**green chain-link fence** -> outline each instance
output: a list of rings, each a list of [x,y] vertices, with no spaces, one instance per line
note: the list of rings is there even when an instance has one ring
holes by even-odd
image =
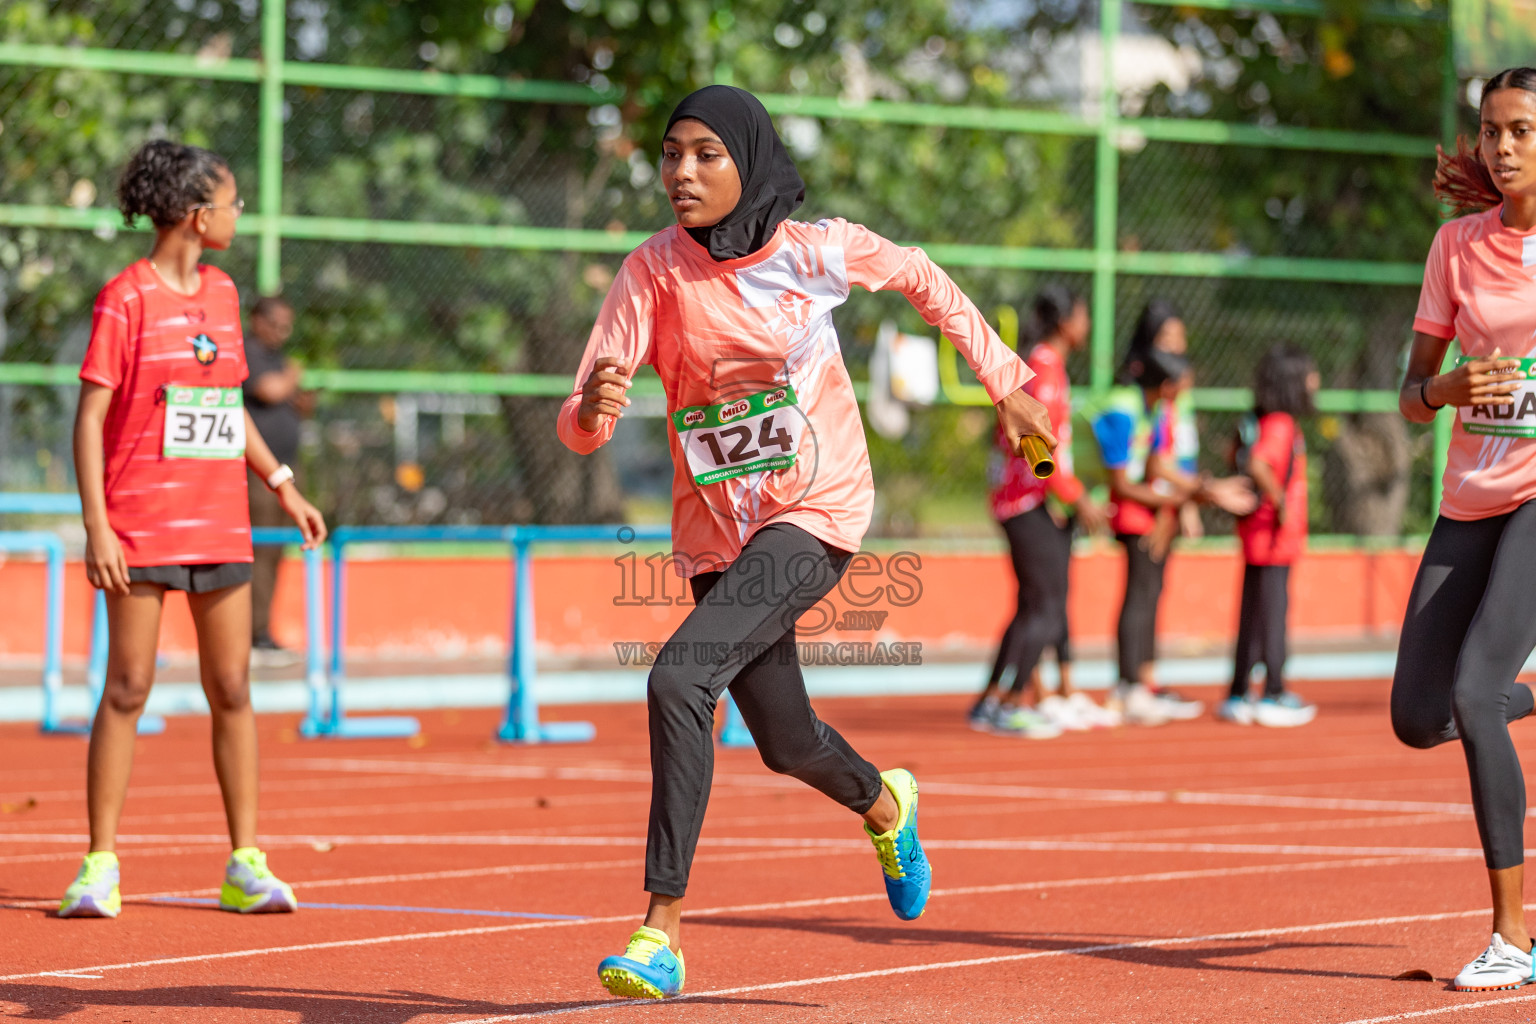
[[[248,296],[281,291],[298,312],[294,349],[321,395],[302,458],[310,487],[335,522],[575,521],[664,518],[669,474],[661,419],[640,417],[596,460],[571,457],[554,439],[553,418],[602,295],[623,253],[669,221],[647,135],[698,70],[667,91],[652,77],[623,86],[656,31],[716,48],[678,56],[761,92],[792,147],[811,191],[801,217],[847,216],[897,240],[924,244],[986,311],[1026,306],[1041,284],[1064,282],[1092,300],[1093,346],[1071,369],[1082,387],[1105,388],[1140,308],[1153,295],[1175,301],[1188,321],[1209,467],[1218,468],[1256,358],[1274,341],[1294,341],[1314,352],[1327,390],[1308,435],[1314,455],[1314,529],[1333,534],[1408,534],[1428,528],[1444,431],[1411,430],[1391,413],[1422,260],[1439,214],[1428,189],[1435,142],[1454,132],[1459,84],[1450,69],[1444,4],[1229,0],[1041,6],[1013,19],[986,5],[944,5],[928,38],[870,4],[766,3],[754,22],[740,5],[594,0],[503,3],[151,0],[148,4],[13,2],[0,15],[0,474],[4,489],[68,489],[73,383],[97,288],[147,246],[111,209],[117,171],[138,141],[165,132],[228,157],[249,204],[234,249],[215,258]],[[876,531],[990,536],[983,499],[988,419],[957,399],[919,412],[905,439],[870,439],[882,496]],[[898,298],[858,295],[837,315],[848,362],[860,380],[881,320],[923,328]],[[771,39],[730,40],[759,22]]]

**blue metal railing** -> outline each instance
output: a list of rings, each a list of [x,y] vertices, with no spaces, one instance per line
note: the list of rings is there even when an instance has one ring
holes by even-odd
[[[511,545],[514,575],[508,661],[509,692],[504,718],[496,736],[504,742],[580,742],[592,739],[595,729],[589,722],[540,722],[536,691],[536,626],[532,548],[541,543],[670,541],[669,527],[573,525],[509,525],[505,526],[383,526],[339,527],[331,533],[332,584],[330,596],[329,666],[326,658],[325,577],[320,549],[303,551],[305,575],[305,677],[309,695],[308,709],[300,730],[305,737],[359,738],[415,735],[421,729],[416,719],[403,716],[347,717],[345,706],[346,549],[349,545],[371,542],[491,542]],[[60,682],[63,603],[63,546],[54,534],[39,531],[6,535],[40,541],[28,549],[49,551],[49,658],[44,671],[45,708],[55,708]],[[80,514],[80,501],[75,495],[0,493],[0,514]],[[96,592],[88,677],[95,704],[104,684],[108,643],[104,594]],[[736,707],[727,695],[722,745],[737,747],[752,746],[752,739]],[[296,528],[253,528],[252,539],[255,544],[301,544],[302,537]],[[141,721],[141,732],[163,728],[163,722],[146,716]]]

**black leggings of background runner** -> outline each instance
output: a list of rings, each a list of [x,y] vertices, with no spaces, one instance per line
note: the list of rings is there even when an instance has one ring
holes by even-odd
[[[800,528],[784,524],[770,524],[758,530],[727,570],[697,574],[690,581],[697,604],[674,634],[650,673],[648,690],[652,791],[646,862],[646,892],[683,897],[709,797],[714,759],[713,725],[718,698],[728,686],[767,767],[807,783],[858,814],[867,812],[879,797],[882,784],[878,770],[816,716],[809,703],[796,649],[795,621],[830,591],[848,566],[850,554],[828,546]]]
[[[1117,642],[1120,680],[1128,684],[1139,682],[1142,666],[1156,659],[1156,627],[1158,606],[1163,585],[1166,557],[1156,561],[1142,545],[1147,538],[1137,535],[1117,534],[1116,538],[1125,548],[1127,555],[1127,571],[1125,595],[1118,621]]]
[[[1245,565],[1241,595],[1240,616],[1234,658],[1234,677],[1230,692],[1233,698],[1247,698],[1253,668],[1262,662],[1266,668],[1265,697],[1279,697],[1284,689],[1283,673],[1287,652],[1288,585],[1290,570],[1289,565]]]
[[[1066,633],[1067,598],[1071,551],[1071,527],[1058,527],[1043,505],[1009,518],[1001,524],[1008,541],[1012,566],[1017,582],[1016,610],[1003,635],[989,680],[989,684],[998,685],[1010,664],[1016,669],[1010,692],[1016,695],[1023,692],[1046,647],[1061,641]]]
[[[1409,746],[1427,748],[1460,737],[1468,766],[1475,814],[1488,868],[1503,869],[1523,864],[1523,830],[1526,806],[1523,775],[1507,724],[1532,713],[1532,690],[1515,680],[1536,644],[1536,612],[1530,591],[1536,576],[1536,502],[1528,502],[1509,514],[1471,521],[1437,518],[1416,576],[1402,630],[1391,697],[1391,718],[1396,735]]]

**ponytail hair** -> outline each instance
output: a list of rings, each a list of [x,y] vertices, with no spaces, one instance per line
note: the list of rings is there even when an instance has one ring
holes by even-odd
[[[1035,344],[1058,334],[1063,323],[1070,319],[1074,311],[1083,300],[1077,293],[1063,285],[1051,284],[1042,288],[1034,302],[1027,338]]]
[[[132,227],[140,215],[148,216],[157,227],[168,227],[181,221],[194,206],[210,201],[221,177],[230,172],[225,159],[207,150],[163,139],[146,142],[130,159],[118,184],[118,204],[126,225]]]
[[[1504,198],[1483,162],[1478,147],[1469,142],[1465,136],[1457,135],[1455,155],[1449,155],[1437,145],[1437,166],[1433,183],[1436,196],[1457,215],[1482,212],[1501,204]],[[1482,95],[1485,99],[1490,93],[1503,89],[1516,88],[1536,94],[1536,68],[1518,67],[1504,70],[1489,79],[1484,86]]]

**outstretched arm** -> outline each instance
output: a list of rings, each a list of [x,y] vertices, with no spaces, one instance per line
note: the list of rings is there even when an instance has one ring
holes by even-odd
[[[1022,436],[1039,435],[1054,450],[1056,439],[1046,407],[1022,388],[1034,375],[1019,356],[1007,347],[968,297],[921,249],[900,247],[862,227],[849,224],[849,279],[873,290],[899,290],[930,325],[939,329],[968,363],[996,407],[999,423],[1015,452]]]
[[[650,285],[627,259],[611,286],[589,339],[575,378],[573,393],[564,401],[557,420],[557,433],[564,445],[581,454],[589,454],[610,440],[617,419],[630,401],[625,395],[636,367],[649,360],[653,334],[654,300]]]

